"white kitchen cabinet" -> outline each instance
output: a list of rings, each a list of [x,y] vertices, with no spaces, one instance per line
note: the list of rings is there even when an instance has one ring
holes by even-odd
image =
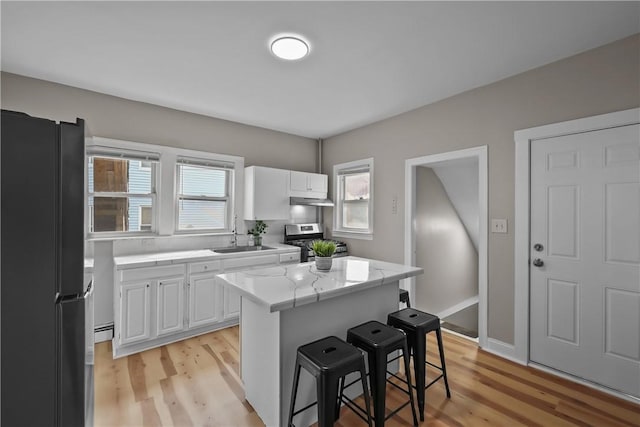
[[[114,293],[115,333],[113,341],[113,358],[120,357],[237,324],[239,319],[241,298],[238,294],[220,285],[216,278],[219,273],[236,271],[259,266],[274,266],[300,262],[300,249],[292,246],[279,248],[275,251],[264,251],[257,255],[224,256],[190,262],[190,258],[171,259],[160,253],[158,265],[149,266],[148,261],[136,268],[128,257],[114,259],[116,280]],[[120,262],[127,267],[119,267]]]
[[[123,284],[120,288],[120,321],[118,334],[120,346],[140,341],[147,340],[150,338],[150,281],[142,281],[133,283]]]
[[[258,219],[265,220],[285,220],[290,218],[289,188],[290,182],[290,171],[279,169],[256,166],[245,167],[245,187],[244,220],[254,220]]]
[[[240,302],[241,298],[237,293],[227,288],[223,288],[223,316],[224,320],[237,319],[239,318],[240,310]]]
[[[172,279],[157,280],[157,304],[156,308],[157,318],[157,336],[175,333],[184,329],[184,278],[174,278]]]
[[[326,198],[328,191],[328,176],[323,174],[310,173],[306,172],[292,171],[290,173],[290,197]]]
[[[215,323],[220,320],[218,305],[219,295],[219,285],[217,285],[215,278],[215,273],[197,273],[189,275],[189,328],[193,328]]]

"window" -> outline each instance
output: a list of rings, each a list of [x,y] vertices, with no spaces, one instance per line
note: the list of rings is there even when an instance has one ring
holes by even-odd
[[[231,232],[231,221],[237,209],[235,191],[242,197],[242,190],[236,187],[238,173],[244,170],[244,161],[242,157],[164,146],[98,137],[93,137],[87,144],[87,180],[86,221],[89,239],[113,239],[156,236],[170,236],[178,234],[225,234]]]
[[[89,232],[95,236],[105,236],[123,234],[148,233],[153,231],[154,225],[153,221],[156,198],[156,165],[159,160],[159,154],[117,150],[100,147],[92,147],[88,152],[87,158],[88,164],[87,171],[89,218]]]
[[[229,221],[231,214],[230,191],[230,180],[233,163],[212,161],[200,159],[177,158],[177,230],[181,232],[211,230],[230,230]]]
[[[336,205],[334,209],[334,235],[338,236],[368,239],[372,239],[373,227],[373,158],[341,164],[334,166],[334,177],[336,200]]]

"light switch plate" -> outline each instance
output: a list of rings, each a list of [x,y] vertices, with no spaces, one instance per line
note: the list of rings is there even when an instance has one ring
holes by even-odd
[[[505,219],[492,219],[491,222],[491,232],[494,233],[507,233],[507,220]]]

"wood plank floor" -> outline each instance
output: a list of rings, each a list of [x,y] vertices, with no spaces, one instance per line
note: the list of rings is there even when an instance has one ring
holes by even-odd
[[[239,427],[264,425],[245,399],[239,374],[238,327],[233,327],[116,360],[111,359],[111,342],[96,344],[95,426],[206,426]],[[427,389],[425,419],[420,426],[640,426],[640,406],[536,370],[521,366],[478,349],[475,343],[444,332],[444,343],[452,398],[447,400],[442,382]],[[343,408],[337,427],[366,425],[348,409]],[[387,422],[387,426],[411,426],[411,413],[408,407]],[[388,406],[393,408],[400,404],[404,396],[389,386]],[[437,346],[430,336],[428,347],[428,359],[434,362],[438,361]]]

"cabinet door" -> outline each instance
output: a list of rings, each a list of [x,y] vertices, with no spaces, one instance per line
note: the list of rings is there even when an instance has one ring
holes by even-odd
[[[219,288],[215,281],[214,274],[204,273],[202,274],[191,274],[189,277],[189,328],[211,324],[219,321],[217,305],[218,299],[217,293]]]
[[[240,295],[233,291],[227,288],[223,288],[223,316],[224,320],[232,319],[239,317],[240,307]]]
[[[149,301],[150,289],[150,281],[144,281],[142,282],[130,283],[121,285],[120,292],[120,312],[119,341],[121,345],[132,343],[149,339],[150,335],[150,305]]]
[[[157,336],[181,331],[184,327],[184,302],[183,298],[184,292],[184,280],[181,278],[176,278],[172,279],[162,279],[158,280],[157,297]]]
[[[290,215],[289,190],[290,171],[278,169],[261,167],[250,167],[245,169],[245,220],[252,220],[259,219],[266,220],[289,219]]]
[[[305,192],[309,190],[308,185],[308,173],[296,171],[290,171],[290,187],[291,191],[300,191]]]
[[[307,183],[309,191],[326,193],[328,190],[328,176],[321,174],[307,174]]]

